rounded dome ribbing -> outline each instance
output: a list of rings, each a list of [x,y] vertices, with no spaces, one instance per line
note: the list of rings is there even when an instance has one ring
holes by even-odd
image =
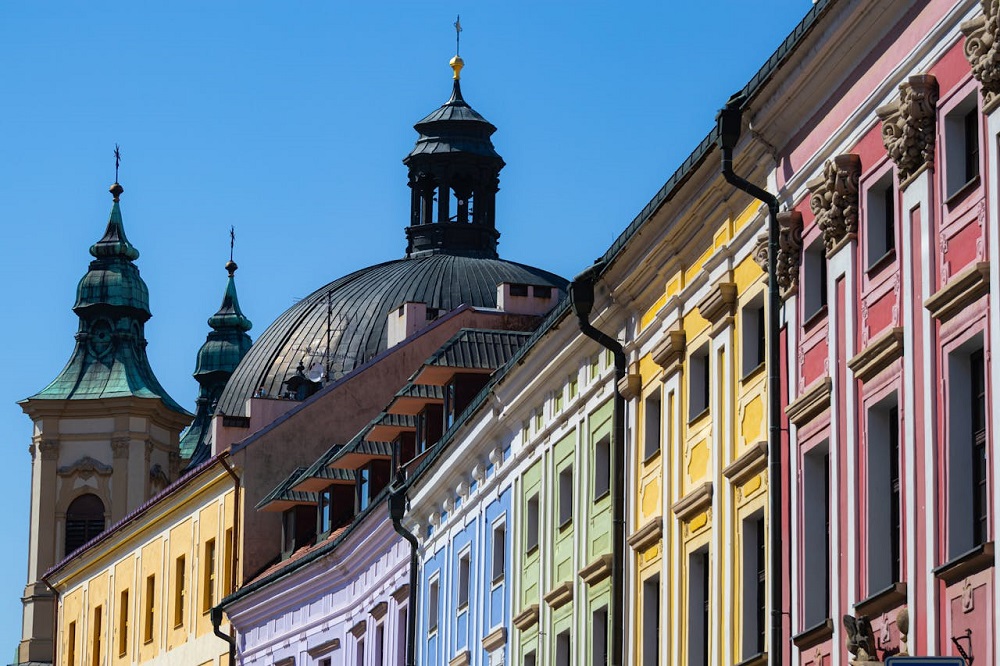
[[[245,402],[261,387],[271,396],[281,395],[283,381],[294,374],[299,363],[304,360],[306,365],[325,362],[328,297],[331,310],[331,334],[330,371],[332,380],[350,371],[387,349],[387,315],[404,302],[422,302],[445,313],[463,304],[495,309],[497,286],[504,282],[551,286],[565,292],[567,281],[549,272],[509,261],[442,254],[436,254],[387,262],[356,271],[317,290],[285,311],[261,334],[232,375],[218,402],[217,410],[228,415],[245,415]]]

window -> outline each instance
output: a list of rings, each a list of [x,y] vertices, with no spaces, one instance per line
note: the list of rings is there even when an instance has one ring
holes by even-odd
[[[578,377],[576,373],[575,373],[569,377],[568,385],[569,395],[570,400],[574,399],[578,394]]]
[[[808,629],[818,625],[830,617],[830,475],[830,459],[826,442],[815,447],[804,455],[803,476],[804,530],[803,554],[804,592],[804,626]]]
[[[407,647],[406,640],[407,624],[408,620],[406,606],[398,611],[397,615],[396,636],[396,666],[405,666],[406,662],[406,651]]]
[[[532,286],[533,294],[534,298],[547,299],[551,298],[552,294],[552,288],[547,286]]]
[[[556,666],[570,666],[571,650],[570,631],[565,631],[557,635],[556,640]]]
[[[709,360],[709,345],[707,343],[693,353],[690,359],[689,386],[689,420],[693,420],[708,411],[710,395]]]
[[[558,477],[559,503],[559,526],[563,527],[567,525],[572,521],[573,515],[573,479],[572,466],[570,465],[560,471]]]
[[[526,530],[525,541],[526,547],[529,552],[539,546],[539,497],[537,493],[528,499],[526,517]]]
[[[216,550],[215,539],[210,539],[204,544],[203,571],[203,594],[202,611],[206,612],[210,611],[214,604],[215,579],[216,561]]]
[[[469,603],[470,589],[470,553],[466,552],[459,557],[458,576],[458,587],[457,594],[459,611],[466,609]]]
[[[358,512],[364,511],[368,506],[370,502],[370,465],[366,465],[356,470],[357,496],[357,502]]]
[[[765,363],[766,351],[765,309],[762,294],[742,309],[742,377],[748,376]]]
[[[595,445],[594,466],[594,502],[610,493],[611,469],[610,471],[611,457],[611,452],[610,433],[600,438]]]
[[[127,656],[129,625],[129,590],[121,590],[120,596],[118,628],[118,651],[119,657]]]
[[[439,579],[434,579],[429,583],[428,598],[428,630],[432,632],[436,630],[438,626],[439,614]]]
[[[510,283],[510,296],[527,297],[528,295],[528,284]]]
[[[376,627],[375,651],[374,660],[374,666],[384,666],[384,648],[385,634],[384,623],[380,623]]]
[[[296,546],[296,509],[293,507],[283,512],[282,517],[282,545],[283,555],[286,557],[294,551]]]
[[[554,413],[558,413],[562,411],[563,407],[564,395],[562,390],[555,393],[554,398],[553,404],[554,410],[553,408]]]
[[[67,660],[68,666],[76,666],[76,621],[70,623],[68,628],[67,645]]]
[[[93,616],[92,633],[93,637],[92,642],[92,647],[91,660],[92,666],[100,666],[101,662],[102,642],[102,606],[97,606],[94,610]]]
[[[317,514],[318,518],[318,534],[325,534],[331,531],[332,527],[332,505],[333,485],[326,488],[319,493],[318,500]]]
[[[766,625],[765,614],[766,592],[766,572],[764,520],[763,511],[743,520],[743,555],[742,570],[743,592],[743,637],[742,654],[744,660],[764,652]]]
[[[65,554],[71,554],[104,530],[105,508],[103,503],[96,495],[88,493],[75,498],[70,504],[66,512],[65,535]]]
[[[659,576],[654,576],[642,583],[642,666],[658,666],[660,662],[659,656],[660,636],[660,591]]]
[[[607,643],[608,645],[608,612],[607,605],[594,611],[592,615],[592,646],[591,653],[593,666],[607,666],[608,656]]]
[[[899,432],[899,420],[896,394],[868,411],[868,506],[867,510],[868,526],[868,597],[901,580],[900,557],[901,530]]]
[[[233,571],[232,567],[233,559],[234,547],[233,528],[228,528],[225,533],[224,550],[223,575],[223,596],[228,596],[233,590]]]
[[[808,320],[820,313],[827,306],[827,266],[825,249],[822,237],[818,237],[804,252],[803,261],[804,278],[803,311],[804,319]]]
[[[357,641],[356,648],[356,666],[364,666],[365,662],[365,642],[363,638],[362,638]]]
[[[525,654],[523,662],[524,666],[536,666],[536,656],[534,650]]]
[[[950,198],[979,176],[980,147],[979,112],[977,94],[974,92],[945,115],[945,199]]]
[[[155,620],[155,575],[152,574],[146,577],[146,587],[144,615],[144,643],[150,643],[153,639]]]
[[[981,337],[977,337],[948,356],[948,398],[949,512],[948,519],[949,541],[948,548],[950,560],[989,540],[988,522],[989,518],[988,469],[986,433],[985,366]]]
[[[535,413],[535,418],[534,416],[535,424],[535,428],[536,432],[541,430],[543,425],[543,413],[541,409],[538,409]]]
[[[445,388],[445,394],[444,398],[445,404],[444,408],[445,416],[444,426],[445,430],[451,427],[454,423],[457,409],[456,402],[456,389],[454,381],[448,384]]]
[[[590,360],[589,371],[589,376],[592,381],[597,378],[599,374],[599,356],[595,356]]]
[[[186,571],[185,564],[185,556],[181,554],[175,561],[174,611],[174,628],[183,626],[184,618],[184,607],[186,592],[186,582],[185,575]]]
[[[871,268],[895,248],[896,195],[894,175],[890,169],[868,189],[866,198],[865,215],[866,224],[865,228],[867,249],[867,265]]]
[[[689,624],[688,639],[688,666],[707,666],[709,662],[709,648],[708,637],[709,625],[710,581],[709,574],[710,570],[708,550],[704,548],[691,554],[689,558],[688,602],[689,606],[688,611]]]
[[[644,458],[647,459],[659,452],[661,444],[661,394],[659,389],[657,389],[644,400]]]
[[[492,582],[495,584],[503,581],[505,576],[506,534],[506,527],[504,523],[500,523],[494,527],[493,531],[492,548]]]

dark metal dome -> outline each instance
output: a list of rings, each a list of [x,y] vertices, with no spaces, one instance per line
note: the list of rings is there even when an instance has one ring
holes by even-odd
[[[464,304],[495,309],[497,285],[505,282],[552,286],[565,293],[567,280],[543,270],[504,260],[443,254],[432,254],[383,263],[351,273],[315,291],[280,315],[256,341],[234,372],[219,400],[217,410],[228,415],[245,415],[246,400],[261,388],[270,396],[281,395],[284,380],[294,375],[300,362],[326,364],[327,330],[331,330],[330,377],[335,378],[353,369],[387,349],[387,315],[404,302],[422,302],[445,313]]]

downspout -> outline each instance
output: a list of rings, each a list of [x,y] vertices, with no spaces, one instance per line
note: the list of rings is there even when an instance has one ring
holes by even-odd
[[[779,226],[777,219],[779,204],[776,196],[733,173],[733,150],[739,139],[742,129],[742,105],[745,100],[740,94],[733,96],[717,115],[718,133],[718,144],[722,152],[722,174],[727,182],[768,206],[769,213],[767,243],[768,288],[767,349],[768,431],[768,491],[771,618],[769,652],[772,666],[781,666],[783,654],[783,614],[781,608],[783,601],[781,485],[782,454],[781,447],[780,344],[779,340],[781,299],[777,278],[777,263]]]
[[[58,606],[60,595],[58,591],[51,585],[44,575],[40,579],[53,594],[52,623],[52,649],[53,663],[56,663],[56,650],[58,643]]]
[[[397,485],[390,494],[388,500],[389,513],[395,531],[409,543],[411,548],[410,563],[406,637],[405,654],[405,666],[416,666],[415,651],[417,606],[418,544],[416,537],[402,525],[401,521],[406,511],[406,499],[405,488],[400,474],[397,478]]]
[[[231,590],[235,591],[239,558],[239,528],[241,483],[239,477],[223,456],[218,459],[234,482],[234,502],[233,535],[231,578],[228,582]],[[230,634],[226,634],[221,631],[221,626],[223,610],[221,606],[214,606],[211,611],[211,617],[214,634],[229,643],[229,666],[236,666],[236,641],[233,635],[233,627],[230,625]]]
[[[605,263],[600,260],[574,278],[569,288],[572,308],[578,320],[580,332],[613,353],[615,366],[615,388],[613,408],[613,473],[615,481],[613,500],[612,579],[612,599],[615,609],[611,616],[612,622],[608,666],[626,666],[626,643],[624,635],[625,610],[624,604],[625,506],[625,402],[618,388],[618,381],[626,375],[626,359],[623,347],[617,340],[592,326],[589,319],[594,303],[594,284]]]

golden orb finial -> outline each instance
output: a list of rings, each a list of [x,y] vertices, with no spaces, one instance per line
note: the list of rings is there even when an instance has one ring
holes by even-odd
[[[464,60],[460,56],[456,55],[450,61],[450,65],[454,72],[453,77],[456,81],[460,79],[460,73],[464,65]]]

